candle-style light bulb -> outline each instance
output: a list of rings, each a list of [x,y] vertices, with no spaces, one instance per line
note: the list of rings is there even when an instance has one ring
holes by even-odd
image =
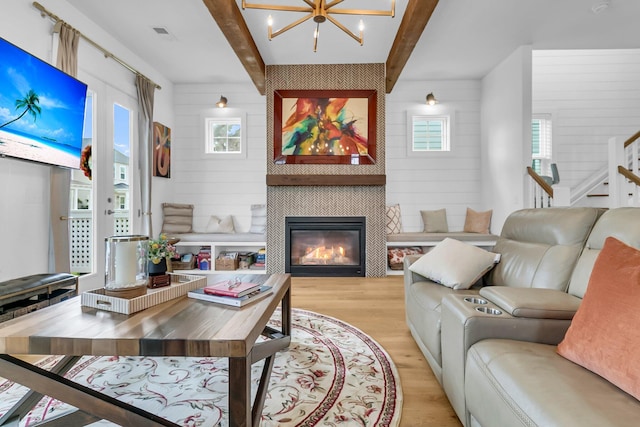
[[[359,23],[360,39],[360,44],[362,47],[364,39],[363,38],[364,24],[362,18]]]
[[[314,36],[313,34],[314,40],[314,46],[313,51],[316,52],[317,50],[317,46],[319,35],[319,23],[317,23],[316,28],[314,31]]]
[[[268,24],[268,39],[271,40],[272,38],[272,33],[273,19],[271,15],[269,15],[268,18],[267,22]]]

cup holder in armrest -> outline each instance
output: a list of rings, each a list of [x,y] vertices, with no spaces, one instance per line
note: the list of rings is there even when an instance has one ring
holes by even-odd
[[[466,297],[465,296],[464,301],[473,304],[487,304],[487,300],[481,298],[475,297]]]
[[[476,307],[475,309],[479,312],[488,314],[497,315],[501,315],[502,313],[502,311],[501,310],[489,307]]]

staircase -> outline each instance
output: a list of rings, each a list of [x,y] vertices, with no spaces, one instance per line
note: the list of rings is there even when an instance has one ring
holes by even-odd
[[[623,141],[618,138],[610,138],[608,142],[608,166],[596,172],[582,183],[574,188],[547,185],[542,178],[529,167],[527,171],[531,178],[531,194],[534,199],[533,207],[570,206],[587,206],[611,208],[625,206],[640,206],[640,130],[628,139]]]
[[[589,200],[585,203],[589,206],[598,207],[609,207],[609,182],[605,181],[600,184],[585,196]],[[629,190],[628,195],[632,203],[633,199],[633,189],[634,185],[631,181],[627,181],[628,186]]]

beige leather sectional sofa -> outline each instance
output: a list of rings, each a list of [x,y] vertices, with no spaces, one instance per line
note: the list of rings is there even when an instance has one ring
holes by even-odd
[[[419,257],[408,257],[405,261],[405,297],[407,322],[412,334],[448,397],[457,415],[465,426],[640,426],[640,402],[601,377],[557,354],[556,346],[562,340],[585,293],[593,265],[607,237],[612,236],[631,246],[640,248],[640,208],[622,208],[607,210],[592,208],[522,209],[510,215],[492,252],[501,253],[501,260],[481,282],[466,290],[454,290],[431,281],[409,270],[410,265]]]

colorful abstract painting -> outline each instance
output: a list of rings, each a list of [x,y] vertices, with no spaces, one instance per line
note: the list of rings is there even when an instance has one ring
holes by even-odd
[[[368,100],[364,98],[284,98],[282,105],[284,114],[282,126],[282,155],[346,155],[355,154],[366,155],[368,151],[367,141],[368,121]]]
[[[153,129],[153,176],[168,178],[170,178],[171,152],[171,129],[157,122],[154,122]]]
[[[345,163],[350,164],[373,163],[375,159],[375,136],[376,90],[326,91],[319,90],[297,91],[282,90],[274,92],[274,155],[276,163]]]

